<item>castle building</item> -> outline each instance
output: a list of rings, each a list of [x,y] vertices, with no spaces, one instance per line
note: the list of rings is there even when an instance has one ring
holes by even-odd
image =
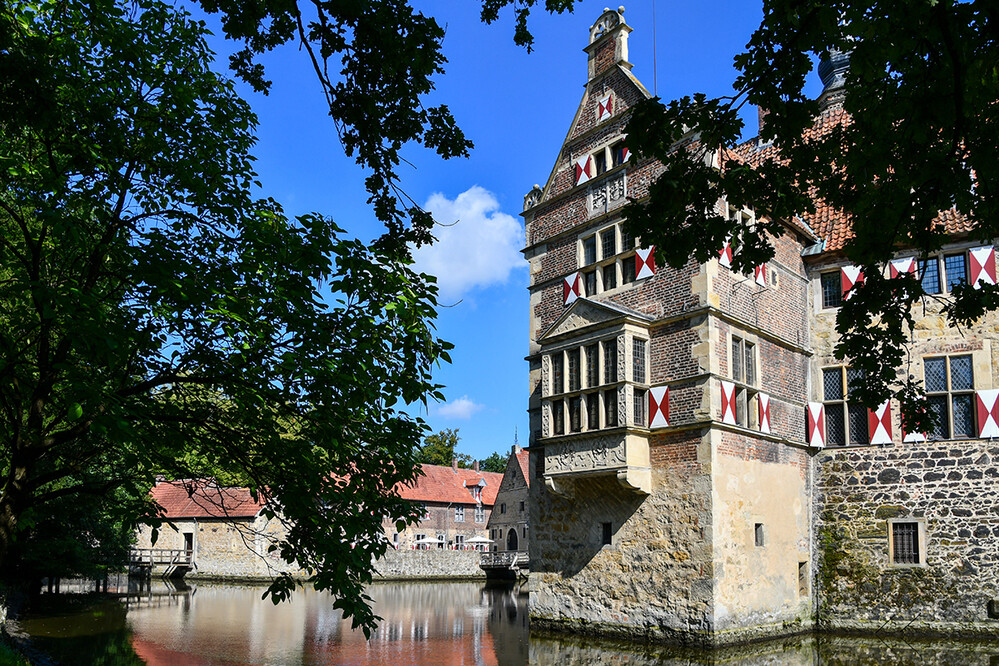
[[[846,291],[862,277],[841,252],[851,230],[844,216],[822,207],[810,219],[782,221],[787,232],[774,241],[776,257],[747,276],[731,270],[727,248],[705,264],[691,259],[681,270],[657,265],[654,250],[625,233],[619,213],[629,197],[642,200],[660,170],[656,162],[631,160],[624,131],[631,106],[651,96],[631,72],[624,10],[606,10],[590,30],[585,92],[547,182],[525,196],[526,256],[530,265],[530,612],[534,626],[716,645],[809,630],[815,627],[993,634],[999,629],[999,513],[992,488],[999,473],[996,360],[990,342],[999,335],[999,319],[992,314],[970,331],[946,328],[938,300],[919,306],[909,369],[923,380],[943,424],[934,433],[905,433],[891,402],[872,412],[850,400],[849,386],[862,378],[834,355],[836,313]],[[916,272],[927,292],[943,296],[958,282],[996,281],[994,251],[974,241],[961,219],[946,219],[951,241],[936,257],[902,251],[885,271]],[[842,121],[842,75],[849,58],[839,57],[819,71],[826,86],[815,128]],[[735,156],[753,166],[774,152],[752,139]],[[752,225],[755,212],[718,202],[718,211]]]

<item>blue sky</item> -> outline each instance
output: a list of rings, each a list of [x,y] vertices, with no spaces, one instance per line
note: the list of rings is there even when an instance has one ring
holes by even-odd
[[[606,5],[584,0],[571,15],[553,16],[535,10],[530,26],[537,40],[532,54],[513,44],[513,17],[509,9],[490,27],[478,22],[478,2],[415,1],[415,6],[447,27],[443,50],[449,62],[427,104],[448,103],[457,121],[476,146],[469,159],[444,162],[420,146],[408,147],[400,173],[405,191],[449,227],[438,227],[439,244],[418,256],[418,265],[438,275],[443,293],[437,331],[455,345],[452,364],[439,369],[434,377],[446,386],[447,403],[432,406],[426,417],[433,429],[459,428],[461,437],[460,451],[480,459],[495,451],[508,452],[517,430],[521,445],[527,445],[528,274],[523,255],[523,197],[535,183],[544,185],[584,90],[588,30]],[[364,172],[343,154],[306,55],[294,48],[285,47],[263,59],[274,85],[269,96],[255,94],[244,86],[240,90],[259,116],[257,168],[265,193],[282,203],[290,215],[316,211],[330,216],[350,233],[367,240],[381,231],[365,203]],[[658,94],[666,100],[701,91],[711,96],[729,94],[736,74],[731,61],[741,51],[762,16],[761,4],[740,0],[659,0],[655,8]],[[647,1],[626,6],[625,19],[634,29],[628,42],[634,75],[653,91],[653,7]],[[746,110],[750,136],[755,133],[755,109]],[[217,41],[214,48],[221,54],[232,48]]]

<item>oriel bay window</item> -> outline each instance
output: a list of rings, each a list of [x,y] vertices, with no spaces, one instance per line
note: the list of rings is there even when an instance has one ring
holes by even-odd
[[[618,371],[618,339],[616,335],[610,338],[548,353],[551,374],[546,391],[546,409],[550,411],[550,428],[546,435],[555,436],[620,426],[618,405],[620,384],[624,379]],[[639,372],[644,375],[644,350]],[[643,349],[646,342],[642,341]]]
[[[924,358],[924,384],[932,413],[935,418],[934,428],[929,434],[931,439],[953,439],[976,436],[976,424],[974,410],[974,383],[972,355]]]
[[[858,386],[863,377],[861,370],[843,366],[822,369],[823,383],[823,396],[826,425],[826,443],[831,446],[840,446],[848,444],[867,444],[869,440],[867,410],[861,403],[851,400],[852,390]]]

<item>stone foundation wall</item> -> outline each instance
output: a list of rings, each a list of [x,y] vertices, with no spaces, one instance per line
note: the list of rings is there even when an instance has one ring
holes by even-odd
[[[480,552],[470,550],[396,550],[390,548],[381,559],[376,562],[375,580],[444,579],[485,579],[485,573],[479,568]]]
[[[884,448],[870,447],[824,451],[816,460],[816,562],[818,566],[818,618],[823,628],[922,632],[946,634],[999,634],[999,619],[989,618],[989,602],[999,598],[999,505],[995,488],[999,480],[999,443],[982,440],[956,442],[906,443]],[[889,549],[889,519],[909,518],[925,526],[925,566],[901,567],[891,564]]]
[[[710,548],[711,530],[710,483],[698,465],[680,463],[669,469],[653,469],[653,494],[647,497],[624,490],[613,477],[583,477],[570,482],[571,499],[532,489],[531,521],[533,525],[531,543],[530,611],[532,626],[633,637],[702,641],[711,627],[712,567]],[[606,521],[612,524],[612,544],[602,545],[602,526]]]

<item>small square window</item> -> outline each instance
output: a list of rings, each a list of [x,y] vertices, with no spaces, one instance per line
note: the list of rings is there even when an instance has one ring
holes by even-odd
[[[833,272],[822,273],[820,277],[822,297],[822,308],[832,308],[839,307],[842,303],[842,285],[839,271]]]
[[[569,399],[569,422],[570,432],[580,432],[582,423],[581,418],[581,398],[577,396]]]
[[[607,164],[605,152],[601,150],[594,155],[594,160],[596,171],[598,175],[603,173],[607,171]]]
[[[584,295],[590,297],[597,295],[597,274],[595,270],[589,271],[583,272],[583,283]]]
[[[501,503],[500,506],[500,512],[501,514],[505,514],[506,512],[506,507],[505,503]]]
[[[925,535],[923,523],[917,520],[894,519],[889,521],[889,551],[890,563],[895,566],[920,566],[925,564]]]
[[[647,406],[647,391],[641,390],[635,390],[633,402],[634,418],[634,424],[640,427],[644,427],[648,425],[646,416]]]
[[[605,427],[611,428],[618,426],[617,409],[617,390],[609,390],[604,392]]]
[[[595,430],[600,428],[600,414],[599,393],[591,393],[586,395],[587,419],[587,430]]]
[[[554,435],[561,435],[565,433],[564,410],[564,402],[561,400],[552,401],[551,411],[552,409],[552,427]]]
[[[755,546],[760,547],[765,546],[765,534],[764,525],[761,523],[756,523],[754,526],[754,532]]]

